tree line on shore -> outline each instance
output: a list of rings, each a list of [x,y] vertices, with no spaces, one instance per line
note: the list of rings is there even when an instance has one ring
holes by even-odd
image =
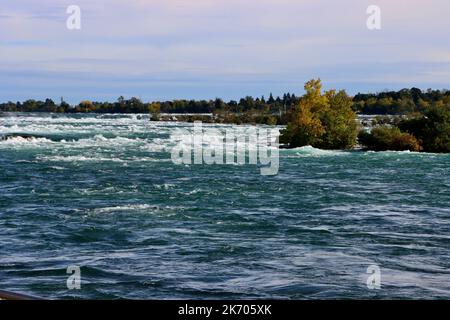
[[[305,94],[299,97],[289,93],[275,99],[271,93],[268,99],[248,97],[235,101],[224,102],[220,99],[210,100],[180,100],[145,103],[137,98],[126,99],[121,96],[115,103],[83,101],[73,107],[62,99],[58,105],[50,99],[43,101],[30,100],[15,103],[11,102],[0,104],[0,111],[88,113],[150,113],[153,120],[159,120],[161,113],[172,113],[191,114],[177,119],[184,121],[194,121],[199,120],[207,122],[240,124],[245,123],[276,125],[287,125],[280,137],[280,142],[291,148],[309,145],[324,149],[350,149],[359,143],[364,148],[377,151],[388,150],[402,150],[450,153],[450,92],[446,90],[432,90],[422,91],[416,88],[373,94],[361,94],[351,97],[344,91],[329,90],[322,93],[321,79],[313,79],[304,84]],[[393,117],[382,117],[377,119],[372,130],[361,129],[357,119],[357,113],[387,115],[398,115]],[[201,113],[212,113],[213,117],[205,116]]]
[[[233,113],[240,114],[253,113],[278,115],[288,113],[298,105],[301,97],[287,92],[281,96],[274,97],[271,93],[266,99],[264,96],[256,98],[248,96],[237,101],[233,100],[226,102],[219,98],[211,100],[179,100],[150,102],[146,103],[135,97],[126,100],[122,95],[114,102],[102,102],[85,100],[76,105],[69,105],[62,97],[59,103],[48,98],[43,101],[31,99],[24,101],[0,103],[0,111],[21,112],[54,112],[77,113],[190,113]],[[422,111],[433,105],[450,103],[450,90],[434,90],[430,89],[423,91],[417,88],[411,88],[398,91],[386,91],[378,93],[368,94],[359,93],[352,98],[352,108],[355,112],[363,114],[396,115]]]
[[[267,99],[264,96],[256,98],[249,96],[242,98],[238,101],[233,100],[226,102],[219,98],[212,100],[185,100],[159,101],[146,103],[135,97],[126,100],[122,95],[114,102],[100,102],[85,100],[76,105],[69,105],[62,97],[60,103],[55,103],[51,98],[44,101],[30,99],[23,102],[9,102],[0,104],[0,111],[21,112],[50,112],[81,113],[184,113],[189,113],[194,114],[219,112],[240,113],[244,113],[252,111],[272,113],[279,113],[290,109],[299,102],[299,98],[293,94],[287,93],[280,97],[274,98],[271,93]]]

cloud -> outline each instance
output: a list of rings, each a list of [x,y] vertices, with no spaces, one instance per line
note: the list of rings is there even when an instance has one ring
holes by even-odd
[[[246,90],[248,94],[261,94],[277,90],[299,90],[307,78],[320,76],[336,86],[347,85],[352,93],[373,84],[373,90],[390,85],[406,85],[423,81],[423,85],[449,86],[446,69],[450,58],[450,45],[447,40],[450,27],[450,3],[446,0],[376,1],[382,11],[382,31],[369,31],[366,27],[366,8],[373,2],[364,0],[327,1],[323,0],[172,0],[106,0],[88,1],[44,0],[39,2],[25,0],[3,4],[0,29],[9,31],[0,33],[0,69],[8,72],[0,74],[0,83],[7,84],[13,74],[15,90],[0,92],[0,100],[14,99],[34,91],[44,95],[61,95],[60,89],[83,92],[84,98],[102,91],[108,98],[111,91],[120,96],[120,82],[125,91],[139,93],[150,97],[168,94],[165,98],[198,96],[202,91],[205,97],[236,97]],[[68,31],[65,25],[66,7],[75,3],[82,8],[82,31]],[[151,88],[144,94],[138,81],[160,89],[160,93]],[[40,81],[28,81],[26,73]],[[86,80],[93,81],[90,86],[85,86]]]

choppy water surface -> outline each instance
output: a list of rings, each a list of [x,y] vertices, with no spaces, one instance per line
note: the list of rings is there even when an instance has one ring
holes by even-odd
[[[23,292],[50,298],[161,298],[165,299],[268,298],[310,299],[323,298],[450,298],[450,155],[424,154],[401,152],[347,152],[318,150],[309,147],[293,150],[281,150],[279,175],[264,178],[256,166],[209,166],[205,165],[177,166],[170,161],[171,134],[177,128],[191,125],[172,123],[154,123],[136,116],[88,116],[7,114],[0,118],[0,134],[25,133],[40,137],[33,139],[12,138],[0,142],[0,289]],[[82,289],[70,292],[66,286],[68,265],[81,265]],[[368,290],[366,268],[373,264],[381,266],[381,290]]]

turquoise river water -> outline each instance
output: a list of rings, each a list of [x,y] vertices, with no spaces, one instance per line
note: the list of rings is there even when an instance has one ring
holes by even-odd
[[[169,152],[174,145],[173,134],[179,128],[190,128],[192,124],[183,123],[151,122],[143,115],[86,115],[4,114],[0,121],[0,195],[0,289],[31,294],[47,298],[116,299],[250,299],[254,298],[295,299],[375,299],[450,298],[450,155],[402,152],[327,151],[307,147],[291,150],[280,150],[279,173],[273,176],[262,176],[257,165],[174,165]],[[68,290],[68,266],[80,266],[81,290]],[[367,268],[372,265],[379,266],[381,288],[369,289]],[[219,129],[227,126],[212,125]]]

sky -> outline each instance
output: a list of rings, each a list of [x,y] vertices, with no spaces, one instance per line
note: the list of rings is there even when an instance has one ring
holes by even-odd
[[[446,0],[326,0],[75,0],[0,0],[0,102],[51,98],[58,102],[61,96],[70,103],[77,103],[82,100],[115,101],[119,96],[138,97],[145,101],[181,99],[237,99],[244,96],[280,95],[286,92],[302,94],[305,81],[314,78],[321,78],[325,88],[345,89],[351,94],[409,87],[450,89],[450,2]],[[381,10],[381,30],[369,30],[365,24],[369,16],[366,12],[369,5],[378,5]],[[70,15],[65,12],[69,5],[78,5],[81,10],[81,30],[69,30],[65,24]]]

